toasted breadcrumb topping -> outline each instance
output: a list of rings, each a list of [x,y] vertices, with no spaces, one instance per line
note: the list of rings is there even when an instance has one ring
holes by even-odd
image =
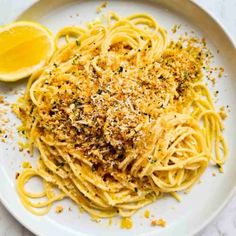
[[[69,144],[68,150],[76,150],[92,164],[91,169],[98,172],[106,180],[113,179],[117,177],[121,178],[121,173],[118,167],[120,162],[124,159],[127,153],[144,140],[151,125],[163,112],[184,107],[191,97],[191,84],[202,79],[201,69],[208,53],[201,41],[195,38],[180,38],[177,42],[171,41],[164,53],[149,64],[145,64],[145,58],[138,68],[133,57],[129,55],[130,48],[120,43],[113,45],[106,56],[102,55],[99,49],[94,51],[90,59],[81,54],[76,54],[72,61],[74,80],[61,73],[60,69],[56,63],[48,73],[48,77],[41,91],[55,90],[53,97],[44,96],[45,101],[39,108],[33,105],[31,100],[25,101],[23,98],[19,100],[18,107],[13,107],[23,122],[30,117],[31,121],[27,121],[25,133],[26,139],[32,129],[29,125],[35,123],[36,115],[40,121],[36,121],[41,125],[36,128],[41,137],[45,137],[49,141]],[[84,68],[87,62],[95,58],[99,67],[104,69],[102,76],[95,71]],[[147,49],[137,51],[142,59],[147,57]],[[63,160],[58,160],[58,169],[64,165]],[[133,178],[123,181],[135,182]],[[21,150],[28,147],[21,144]],[[119,54],[119,63],[116,61]],[[150,159],[151,163],[156,161]],[[108,60],[109,65],[105,64]]]

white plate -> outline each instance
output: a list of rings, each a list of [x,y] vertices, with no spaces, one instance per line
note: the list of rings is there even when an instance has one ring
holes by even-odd
[[[14,140],[7,143],[0,143],[0,199],[10,212],[25,226],[37,235],[49,236],[54,235],[60,236],[85,235],[107,236],[114,235],[130,236],[178,235],[192,235],[204,227],[225,205],[234,192],[236,181],[235,158],[236,148],[234,144],[236,137],[235,126],[236,116],[236,69],[235,64],[236,58],[235,47],[221,26],[208,14],[195,4],[187,0],[151,1],[145,1],[110,1],[104,12],[111,9],[124,16],[136,12],[146,12],[152,14],[160,24],[166,28],[171,35],[171,29],[174,24],[182,24],[181,32],[194,30],[197,35],[206,37],[209,46],[215,55],[214,62],[217,66],[223,66],[226,72],[222,78],[217,80],[215,90],[219,90],[217,106],[229,105],[231,111],[225,125],[225,136],[228,142],[230,151],[224,174],[218,174],[215,167],[209,167],[202,179],[202,183],[195,186],[189,194],[182,194],[182,203],[177,203],[173,198],[167,197],[139,211],[134,217],[134,227],[130,230],[120,230],[118,219],[113,220],[113,224],[109,227],[107,220],[103,220],[99,223],[92,222],[86,213],[79,213],[76,207],[69,200],[65,200],[61,203],[64,207],[64,211],[60,215],[55,214],[55,205],[48,215],[41,217],[34,216],[24,209],[19,200],[15,187],[15,173],[20,170],[20,163],[25,160],[30,160],[33,164],[36,158],[31,158],[12,147],[17,147],[17,133]],[[60,28],[66,25],[85,23],[97,17],[96,7],[102,3],[98,1],[85,1],[55,0],[48,1],[42,0],[31,7],[17,19],[34,20],[46,25],[55,32]],[[24,88],[26,81],[10,84],[0,84],[0,92],[10,101],[15,101],[18,96],[11,90]],[[166,228],[150,227],[150,220],[143,217],[144,209],[150,209],[152,215],[166,219],[168,224]],[[9,114],[10,124],[19,123],[13,114]],[[39,186],[37,181],[34,187],[37,191]],[[69,212],[68,207],[72,205],[73,210]],[[213,171],[217,173],[216,177],[212,176]]]

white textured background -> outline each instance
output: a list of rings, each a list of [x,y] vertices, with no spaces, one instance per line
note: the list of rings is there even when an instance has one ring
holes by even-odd
[[[209,12],[223,24],[236,43],[236,0],[194,0],[197,2],[204,8]],[[236,235],[236,194],[234,197],[220,215],[212,222],[200,233],[196,236],[232,236]],[[30,232],[22,226],[9,214],[0,202],[0,236],[33,236]],[[0,8],[3,9],[10,6],[11,10],[5,12],[5,14],[0,16],[0,24],[5,22],[9,22],[14,15],[25,5],[25,2],[31,2],[35,0],[0,0]],[[9,4],[14,2],[18,4]]]

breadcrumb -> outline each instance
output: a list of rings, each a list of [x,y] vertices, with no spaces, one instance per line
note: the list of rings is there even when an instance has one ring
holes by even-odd
[[[166,225],[166,221],[163,219],[157,219],[159,220],[154,220],[151,222],[151,226],[156,226],[165,227]]]
[[[103,10],[102,9],[107,7],[107,2],[103,2],[101,5],[96,8],[96,12],[99,13]]]
[[[19,175],[20,175],[19,172],[16,172],[15,179],[18,179]]]
[[[57,206],[56,209],[56,213],[58,214],[62,212],[63,211],[63,207],[61,206]]]
[[[4,103],[4,97],[2,96],[0,96],[0,104]]]
[[[147,209],[144,213],[144,217],[147,218],[151,217],[150,216],[150,211],[148,210]]]
[[[223,106],[221,107],[220,108],[218,113],[222,119],[223,120],[227,118],[227,114],[225,110],[225,107]]]
[[[23,168],[32,168],[31,164],[28,162],[23,162],[22,165]]]
[[[218,77],[221,78],[224,72],[224,68],[222,67],[220,67],[219,70]]]
[[[179,30],[181,26],[181,24],[177,25],[178,24],[174,25],[172,29],[171,30],[173,34],[177,32],[178,28]]]
[[[122,229],[131,229],[133,225],[132,219],[128,217],[125,217],[121,219],[120,226]]]

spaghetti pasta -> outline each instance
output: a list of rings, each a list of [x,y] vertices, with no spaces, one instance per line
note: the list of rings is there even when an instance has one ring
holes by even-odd
[[[68,197],[93,216],[102,217],[111,217],[118,214],[126,218],[142,207],[156,200],[166,193],[171,194],[178,199],[177,191],[189,191],[199,179],[211,160],[220,166],[224,164],[227,154],[227,146],[222,135],[223,125],[222,120],[216,111],[208,89],[203,82],[201,68],[204,62],[204,54],[201,48],[190,42],[186,45],[180,42],[168,44],[166,31],[148,14],[136,14],[123,18],[114,13],[110,13],[106,23],[96,22],[90,23],[86,29],[78,27],[66,27],[60,30],[55,38],[57,49],[48,63],[30,78],[24,95],[15,106],[14,110],[22,122],[21,130],[25,132],[32,153],[35,146],[39,151],[38,167],[24,169],[17,180],[17,190],[24,206],[32,212],[39,215],[47,213],[53,202]],[[44,191],[39,194],[33,194],[26,191],[24,187],[28,180],[36,175],[44,182]],[[36,203],[30,199],[47,197],[45,202]],[[57,194],[52,190],[56,187],[61,191]],[[63,37],[65,40],[64,45],[60,45]]]

